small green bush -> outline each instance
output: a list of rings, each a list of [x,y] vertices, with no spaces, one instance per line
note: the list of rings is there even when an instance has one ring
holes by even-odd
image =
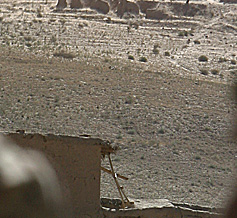
[[[128,55],[128,59],[130,60],[134,60],[134,56],[130,55]]]
[[[167,50],[164,54],[166,56],[170,56],[170,54]]]
[[[200,70],[201,74],[206,75],[208,75],[208,70],[206,69],[202,69]]]
[[[38,18],[42,18],[43,16],[41,11],[41,7],[37,8],[37,16]]]
[[[183,36],[181,37],[185,36],[188,36],[188,31],[184,30],[182,32],[181,30],[178,34],[178,36]]]
[[[212,69],[211,72],[213,75],[218,75],[219,73],[219,71],[215,69]]]
[[[201,160],[201,157],[199,156],[195,156],[196,161],[197,160]]]
[[[143,62],[147,62],[148,61],[146,57],[141,57],[140,56],[139,61]]]
[[[197,59],[201,62],[207,62],[208,60],[208,58],[204,55],[202,55]]]
[[[159,54],[159,50],[156,48],[154,48],[153,51],[154,54]]]
[[[231,62],[231,64],[236,65],[236,61],[232,59]]]
[[[160,134],[164,134],[165,132],[164,128],[162,128],[158,130],[159,135]]]
[[[129,129],[127,133],[131,135],[133,135],[137,132],[133,129],[130,129],[130,131]]]
[[[194,44],[200,44],[200,41],[198,40],[194,40]]]
[[[31,47],[33,45],[29,42],[27,42],[24,44],[28,47]]]

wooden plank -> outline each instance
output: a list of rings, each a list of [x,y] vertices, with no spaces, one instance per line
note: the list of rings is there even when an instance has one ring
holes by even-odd
[[[102,169],[103,171],[113,175],[112,171],[107,169],[103,167],[101,167],[101,171]],[[119,174],[116,174],[118,178],[125,179],[123,180],[128,180],[128,178]]]

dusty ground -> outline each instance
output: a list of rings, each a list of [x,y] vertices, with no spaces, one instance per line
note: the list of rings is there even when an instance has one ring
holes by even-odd
[[[118,19],[114,14],[102,15],[88,9],[73,11],[67,9],[63,12],[54,12],[55,2],[50,1],[47,5],[39,1],[0,1],[0,101],[1,131],[24,129],[28,131],[79,135],[85,133],[111,140],[122,148],[113,159],[116,171],[130,178],[128,182],[121,181],[129,198],[166,198],[172,201],[221,207],[225,198],[230,192],[237,166],[237,148],[232,135],[233,115],[236,110],[231,90],[236,73],[236,18],[237,6],[203,2],[208,7],[193,16],[183,16],[178,9],[172,9],[172,4],[164,3],[159,6],[170,13],[170,20],[146,20],[143,14],[138,18]],[[119,197],[111,178],[102,173],[102,196]],[[208,62],[201,62],[197,59],[202,55],[208,58]],[[142,57],[147,59],[147,63],[138,60]],[[102,165],[107,165],[106,159]]]

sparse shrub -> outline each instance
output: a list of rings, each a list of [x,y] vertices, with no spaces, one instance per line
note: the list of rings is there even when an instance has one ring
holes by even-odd
[[[211,72],[213,75],[218,75],[219,73],[219,71],[215,69],[212,69]]]
[[[159,44],[157,43],[155,44],[154,45],[154,49],[158,48],[159,46]]]
[[[128,134],[133,135],[135,134],[135,130],[133,129],[129,129],[131,130],[128,130],[127,134],[128,132]]]
[[[200,70],[201,74],[206,75],[208,75],[208,70],[206,69],[202,69]]]
[[[130,96],[128,96],[125,100],[125,104],[132,104],[133,102],[133,98]]]
[[[155,44],[153,48],[153,52],[154,54],[158,54],[159,52],[158,48],[158,44]]]
[[[162,129],[159,129],[158,133],[160,134],[164,134],[165,132],[164,128],[160,128]]]
[[[24,36],[24,40],[27,41],[32,41],[32,37],[30,36]]]
[[[208,58],[204,55],[202,55],[197,59],[201,62],[207,62],[208,60]]]
[[[157,49],[153,49],[153,53],[155,54],[159,54],[159,50],[156,48]]]
[[[164,54],[166,56],[170,56],[170,54],[167,50]]]
[[[57,20],[55,18],[50,18],[49,23],[53,23]]]
[[[24,44],[28,47],[31,47],[33,45],[29,42],[27,42]]]
[[[214,185],[214,184],[209,178],[209,182],[208,180],[207,184],[209,187],[213,187]]]
[[[185,36],[188,36],[188,31],[184,30],[182,32],[181,30],[178,34],[178,36],[183,36],[181,37]]]
[[[227,59],[224,57],[225,58],[221,57],[220,57],[218,61],[220,63],[227,62]]]
[[[72,59],[76,57],[75,54],[74,54],[70,52],[66,52],[62,50],[63,51],[58,51],[53,53],[53,56],[56,57],[60,57],[68,59]]]
[[[140,56],[139,61],[143,62],[147,62],[148,61],[146,57],[141,57]]]
[[[195,156],[196,161],[197,160],[201,160],[201,157],[199,156]]]
[[[41,7],[37,8],[37,16],[38,18],[42,18],[43,16],[41,11]]]
[[[105,58],[104,61],[106,63],[110,62],[109,61],[109,58]]]
[[[213,169],[217,168],[213,165],[209,165],[208,167],[212,169]]]
[[[122,139],[122,135],[120,134],[119,133],[116,137],[116,139]]]
[[[121,159],[116,157],[114,160],[115,162],[119,162],[120,160]]]
[[[79,23],[78,26],[78,28],[84,28],[84,24],[83,23]]]
[[[4,21],[3,20],[3,16],[0,17],[0,22]]]
[[[56,36],[54,35],[53,35],[50,40],[52,43],[55,43],[57,40]]]
[[[111,23],[111,19],[112,21],[111,17],[108,17],[104,19],[106,22],[107,23]]]
[[[236,65],[236,62],[233,58],[231,61],[231,64]]]
[[[198,40],[194,40],[194,44],[200,44],[200,41]]]
[[[139,27],[139,23],[138,22],[135,22],[131,25],[136,29],[140,28]]]
[[[128,59],[133,60],[134,60],[134,56],[130,55],[128,55]]]
[[[63,25],[67,22],[65,21],[67,20],[63,19],[58,20],[61,22],[62,26],[65,26]]]

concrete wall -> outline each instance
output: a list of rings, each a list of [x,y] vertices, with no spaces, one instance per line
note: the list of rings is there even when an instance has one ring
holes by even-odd
[[[32,148],[43,152],[54,168],[60,181],[63,193],[71,206],[73,211],[73,217],[82,218],[91,217],[95,218],[99,216],[100,208],[100,183],[101,149],[101,145],[100,147],[101,140],[97,139],[55,136],[51,135],[47,136],[43,136],[38,134],[31,134],[27,135],[19,134],[9,134],[9,137],[20,146],[26,148]],[[65,210],[68,210],[67,206]]]

